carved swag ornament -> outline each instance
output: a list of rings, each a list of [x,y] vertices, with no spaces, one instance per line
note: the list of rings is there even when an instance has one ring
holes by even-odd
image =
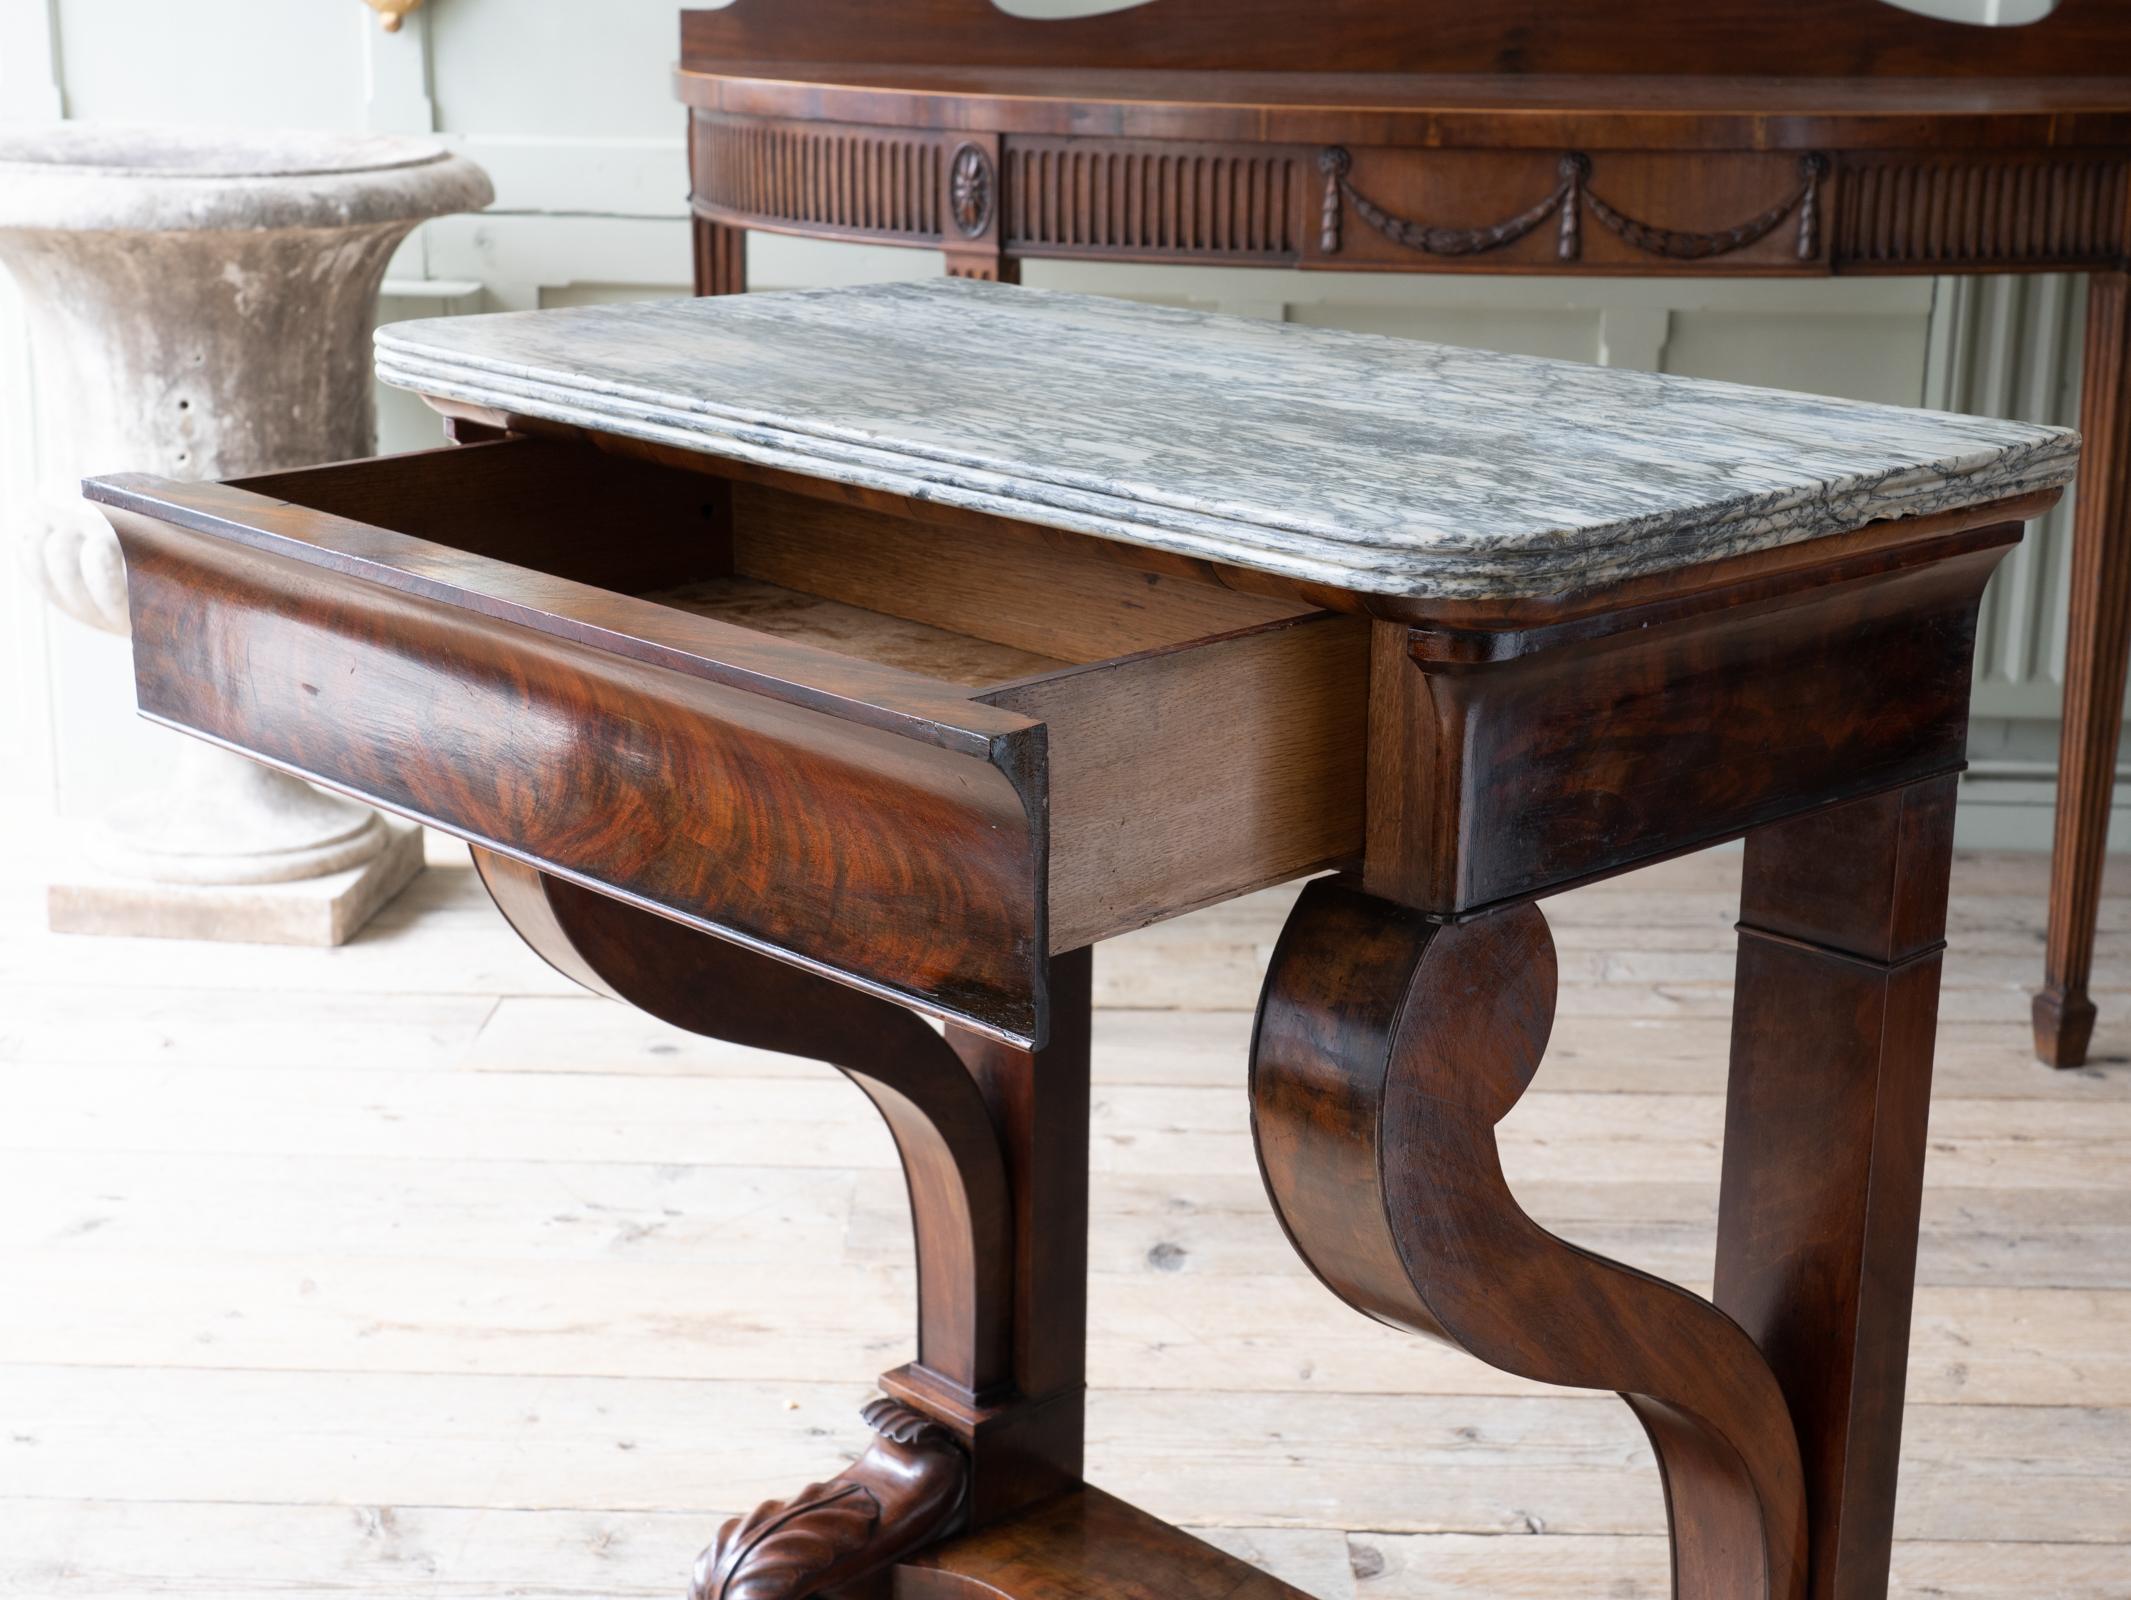
[[[1491,225],[1464,228],[1430,224],[1395,216],[1362,194],[1351,181],[1352,156],[1346,148],[1334,145],[1321,151],[1318,166],[1325,179],[1320,246],[1326,255],[1341,250],[1343,212],[1349,206],[1360,219],[1396,244],[1431,255],[1462,256],[1484,253],[1515,242],[1558,216],[1557,259],[1569,263],[1581,258],[1581,216],[1585,210],[1635,250],[1675,260],[1701,260],[1726,255],[1764,239],[1793,214],[1797,215],[1796,256],[1804,262],[1819,254],[1819,187],[1830,166],[1825,156],[1810,152],[1799,161],[1800,188],[1760,214],[1727,229],[1704,232],[1671,231],[1630,217],[1589,189],[1591,159],[1578,151],[1560,157],[1557,188],[1527,209]]]

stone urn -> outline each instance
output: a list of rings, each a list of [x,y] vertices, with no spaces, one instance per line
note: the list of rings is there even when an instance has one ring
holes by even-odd
[[[396,247],[420,220],[484,206],[494,195],[482,169],[427,139],[299,132],[265,133],[73,123],[0,132],[0,264],[14,275],[26,310],[33,375],[36,473],[27,505],[15,504],[21,556],[49,599],[77,622],[123,635],[128,627],[123,568],[111,529],[78,495],[80,478],[125,469],[179,478],[228,478],[365,455],[375,450],[370,335],[381,279]],[[84,838],[91,870],[50,889],[51,922],[60,930],[338,944],[420,868],[419,831],[203,742],[171,734],[167,767]]]

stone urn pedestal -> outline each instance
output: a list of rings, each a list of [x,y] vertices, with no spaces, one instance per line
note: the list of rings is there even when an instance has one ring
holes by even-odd
[[[79,498],[78,480],[90,473],[133,469],[178,478],[228,478],[365,455],[375,449],[370,334],[380,282],[394,249],[420,220],[487,205],[493,192],[480,168],[429,140],[352,135],[228,132],[73,123],[0,133],[0,264],[14,275],[27,313],[35,395],[36,471],[19,551],[48,598],[74,620],[118,634],[128,631],[124,571],[110,527]],[[341,943],[421,868],[420,831],[208,744],[170,733],[166,763],[83,837],[84,864],[67,867],[49,890],[50,925],[61,931],[320,944]]]

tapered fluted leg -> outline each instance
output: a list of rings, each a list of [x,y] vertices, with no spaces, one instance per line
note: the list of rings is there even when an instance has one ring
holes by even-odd
[[[2090,283],[2081,422],[2085,441],[2075,512],[2066,674],[2044,981],[2032,1004],[2035,1047],[2040,1060],[2062,1068],[2083,1065],[2097,1014],[2088,993],[2131,646],[2131,274],[2095,273]]]
[[[746,291],[747,230],[696,217],[692,219],[694,289],[698,296],[737,294]]]

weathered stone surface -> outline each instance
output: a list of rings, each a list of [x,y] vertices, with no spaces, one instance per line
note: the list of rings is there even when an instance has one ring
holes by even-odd
[[[126,630],[122,574],[109,526],[78,498],[80,477],[125,468],[181,478],[222,478],[365,454],[374,446],[374,412],[367,348],[378,288],[394,248],[421,219],[486,204],[492,192],[480,169],[431,141],[308,134],[239,134],[70,124],[0,134],[0,259],[22,288],[37,383],[37,472],[26,534],[31,565],[56,605],[77,619],[118,633]]]
[[[109,936],[205,939],[227,942],[327,947],[344,943],[416,876],[424,863],[420,829],[410,824],[378,822],[385,848],[354,866],[292,881],[234,884],[153,883],[103,872],[78,858],[90,846],[85,840],[77,846],[77,859],[47,889],[47,920],[53,932]]]
[[[368,339],[379,285],[396,245],[424,218],[486,205],[493,193],[481,169],[431,140],[66,124],[0,133],[0,260],[22,288],[36,382],[36,475],[18,546],[31,572],[57,607],[81,622],[122,634],[127,627],[123,571],[109,526],[79,498],[79,479],[98,470],[144,470],[178,478],[224,478],[370,453],[375,441]],[[204,747],[173,759],[163,784],[116,809],[93,851],[100,864],[146,883],[255,884],[354,872],[389,849],[391,836],[376,813]],[[158,912],[146,887],[115,897],[106,884],[71,925],[163,919],[198,936],[213,936],[213,900],[189,888]],[[318,926],[337,927],[364,897],[343,886],[324,896],[336,909]],[[256,915],[226,908],[233,938],[258,937]]]

